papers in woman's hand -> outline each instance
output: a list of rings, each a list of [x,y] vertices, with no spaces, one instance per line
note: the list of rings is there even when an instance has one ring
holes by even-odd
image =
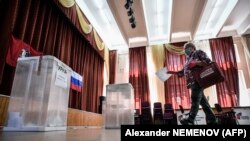
[[[161,69],[156,72],[157,77],[162,81],[164,82],[165,81],[173,74],[168,74],[167,71],[168,71],[166,67],[165,67]]]

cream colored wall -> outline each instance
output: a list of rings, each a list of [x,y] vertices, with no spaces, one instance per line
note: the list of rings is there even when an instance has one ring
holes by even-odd
[[[122,83],[128,83],[129,81],[129,58],[128,51],[124,51],[122,52],[118,52],[117,55],[116,69],[116,73],[115,84]]]
[[[235,49],[237,56],[236,56],[238,60],[237,63],[238,67],[239,85],[239,106],[250,106],[250,66],[249,68],[250,60],[249,51],[246,43],[244,39],[245,38],[239,37],[234,37],[233,40],[236,48]]]
[[[247,59],[248,59],[249,62],[249,58],[247,58],[241,38],[242,37],[234,37],[233,40],[235,45],[236,43],[239,55],[240,61],[240,62],[237,63],[239,71],[240,70],[242,70],[244,75],[246,86],[249,90],[250,87],[250,78],[249,71],[250,71],[247,63]]]

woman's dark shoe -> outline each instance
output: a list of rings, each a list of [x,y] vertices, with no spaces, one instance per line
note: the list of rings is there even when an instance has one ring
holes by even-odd
[[[207,121],[207,125],[218,125],[218,124],[217,120],[213,120],[215,121]]]
[[[181,122],[180,123],[183,125],[193,125],[195,124],[187,119],[183,119],[179,121]]]

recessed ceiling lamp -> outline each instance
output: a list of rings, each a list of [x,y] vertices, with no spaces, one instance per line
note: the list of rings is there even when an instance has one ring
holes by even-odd
[[[145,20],[147,31],[149,45],[152,45],[164,43],[169,43],[170,39],[171,20],[172,18],[172,0],[142,0],[144,14],[145,16]]]

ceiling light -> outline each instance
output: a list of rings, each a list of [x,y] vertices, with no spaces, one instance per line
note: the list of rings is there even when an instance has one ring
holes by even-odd
[[[136,27],[136,23],[135,18],[133,14],[134,14],[134,12],[132,8],[133,0],[127,0],[125,6],[125,7],[128,11],[127,10],[127,14],[129,17],[129,23],[130,23],[132,28],[135,28]]]
[[[134,13],[132,8],[129,8],[128,13],[127,11],[128,16],[130,16]]]
[[[136,27],[136,23],[135,20],[132,24],[131,22],[131,27],[134,28]]]
[[[133,0],[127,0],[126,4],[123,6],[127,9],[128,9],[132,6]]]
[[[131,8],[130,7],[130,4],[128,3],[127,3],[123,6],[127,9]]]
[[[135,17],[132,15],[129,19],[130,24],[131,23],[134,23],[135,21]]]
[[[127,2],[133,4],[133,0],[127,0]]]

